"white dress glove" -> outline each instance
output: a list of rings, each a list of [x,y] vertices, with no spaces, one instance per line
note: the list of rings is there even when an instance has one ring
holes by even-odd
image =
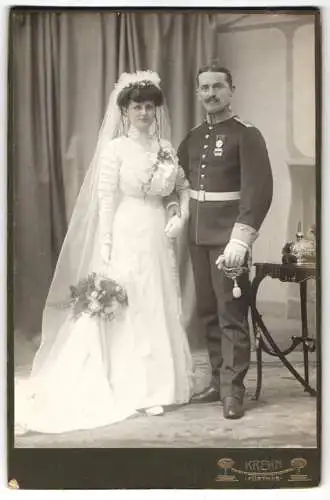
[[[165,234],[170,238],[176,238],[179,234],[183,228],[184,220],[180,217],[178,215],[174,215],[174,216],[170,218],[165,228]]]
[[[226,267],[230,268],[239,267],[243,266],[246,256],[247,252],[249,249],[248,245],[238,240],[231,239],[225,248],[223,255],[224,255],[224,260]]]
[[[103,262],[107,265],[110,263],[111,251],[111,244],[110,242],[106,242],[101,245],[101,254]]]
[[[172,202],[172,204],[171,202],[167,208],[167,215],[169,219],[175,216],[176,215],[180,215],[180,208],[178,203],[176,203]]]

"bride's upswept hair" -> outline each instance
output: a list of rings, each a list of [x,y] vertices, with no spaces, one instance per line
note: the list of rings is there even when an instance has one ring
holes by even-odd
[[[131,101],[137,102],[141,102],[150,101],[154,103],[156,107],[161,106],[164,102],[164,97],[162,92],[159,87],[158,87],[149,81],[142,81],[130,85],[124,88],[119,94],[117,98],[117,104],[120,109],[127,108]]]

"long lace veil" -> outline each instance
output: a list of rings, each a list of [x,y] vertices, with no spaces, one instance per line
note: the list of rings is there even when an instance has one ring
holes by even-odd
[[[114,88],[109,99],[106,112],[99,133],[96,148],[75,204],[66,236],[63,243],[44,308],[42,322],[41,343],[34,359],[31,375],[34,376],[38,374],[54,360],[68,333],[66,326],[71,311],[59,305],[69,296],[69,287],[76,284],[90,273],[96,269],[91,268],[96,253],[100,252],[98,194],[97,196],[100,165],[99,159],[101,151],[109,141],[123,135],[124,131],[121,111],[116,103],[119,92],[128,85],[143,81],[150,81],[159,87],[160,81],[159,77],[156,73],[149,71],[139,71],[135,73],[123,73]],[[157,123],[160,137],[170,140],[170,126],[167,106],[165,104],[157,108]]]

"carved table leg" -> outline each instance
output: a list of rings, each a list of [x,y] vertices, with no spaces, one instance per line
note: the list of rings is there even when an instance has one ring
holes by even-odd
[[[250,399],[258,400],[261,392],[262,384],[262,341],[261,332],[258,326],[256,315],[256,300],[259,286],[263,278],[260,278],[256,276],[252,282],[251,287],[251,316],[253,329],[255,340],[256,351],[257,371],[256,390],[254,394]]]
[[[308,359],[308,346],[307,342],[308,338],[306,302],[306,281],[300,283],[301,301],[302,329],[302,335],[305,373],[304,374],[304,379],[287,359],[286,355],[294,349],[300,342],[300,340],[293,342],[292,346],[285,351],[281,350],[274,340],[263,321],[261,316],[257,309],[256,305],[258,289],[261,282],[267,275],[261,273],[257,273],[251,285],[251,314],[254,333],[256,339],[257,355],[257,385],[255,394],[252,399],[258,399],[261,391],[262,383],[262,349],[269,353],[270,355],[278,357],[284,365],[301,384],[309,394],[315,396],[316,392],[309,384]],[[266,343],[270,345],[270,350],[267,346]]]
[[[314,396],[316,395],[316,391],[306,383],[305,379],[301,376],[293,366],[287,359],[285,354],[281,350],[276,343],[267,329],[260,315],[256,309],[255,312],[256,321],[261,330],[263,335],[267,341],[270,345],[274,354],[278,357],[291,373],[303,386],[307,392]]]
[[[302,335],[302,340],[304,363],[304,373],[306,384],[309,384],[309,352],[307,343],[308,333],[307,307],[307,281],[305,280],[300,283],[300,291],[301,313]]]

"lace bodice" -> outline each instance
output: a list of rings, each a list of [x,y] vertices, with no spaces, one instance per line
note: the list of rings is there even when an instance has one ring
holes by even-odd
[[[167,196],[174,191],[186,191],[189,186],[182,168],[178,163],[178,159],[172,146],[168,141],[162,140],[161,147],[170,151],[174,159],[173,164],[160,165],[156,170],[154,167],[159,149],[159,143],[155,140],[151,145],[150,151],[146,150],[141,144],[131,137],[122,136],[107,143],[99,155],[99,171],[98,194],[100,205],[100,218],[101,232],[105,238],[108,234],[118,201],[122,197],[130,197],[145,198],[158,196],[163,197]]]
[[[153,144],[152,151],[148,151],[139,143],[129,137],[123,136],[108,143],[105,147],[101,155],[100,182],[99,186],[102,191],[102,187],[109,188],[115,188],[120,190],[122,194],[127,196],[144,197],[146,192],[144,188],[146,187],[151,177],[154,165],[156,161],[159,148],[158,141]],[[172,146],[166,141],[161,141],[161,146],[171,151],[175,159],[175,164],[172,166],[166,165],[167,173],[163,174],[159,189],[157,193],[160,196],[166,196],[170,194],[176,186],[177,190],[185,187],[185,180],[183,170],[179,167],[175,153]]]

